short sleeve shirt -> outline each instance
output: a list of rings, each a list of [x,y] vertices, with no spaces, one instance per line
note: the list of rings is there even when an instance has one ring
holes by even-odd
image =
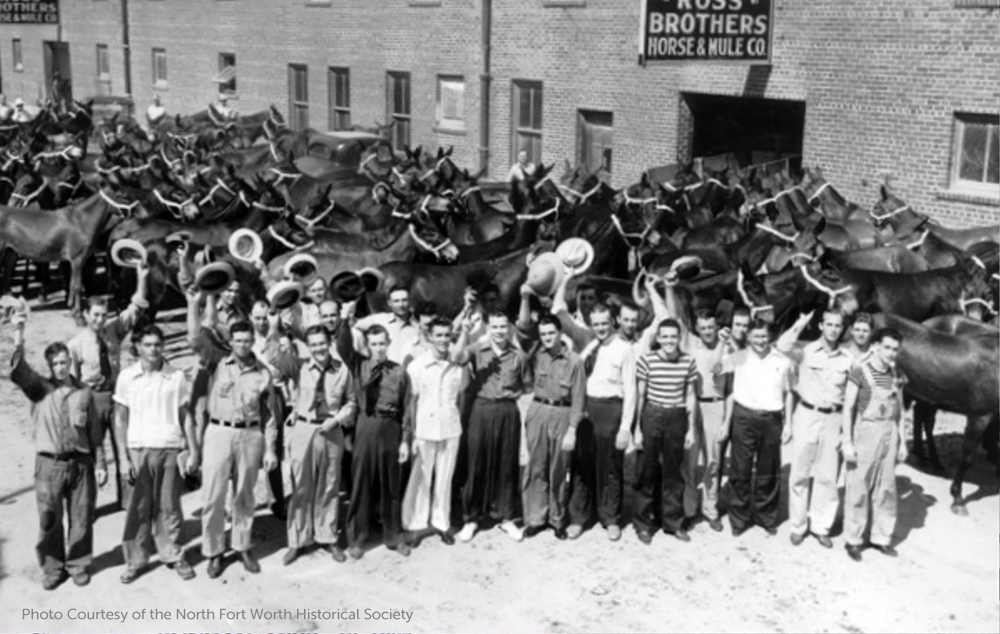
[[[137,363],[122,371],[118,378],[113,400],[129,410],[128,446],[134,448],[184,449],[185,443],[181,418],[181,407],[186,408],[190,398],[190,384],[183,372],[164,361],[158,371],[144,372],[141,363]]]

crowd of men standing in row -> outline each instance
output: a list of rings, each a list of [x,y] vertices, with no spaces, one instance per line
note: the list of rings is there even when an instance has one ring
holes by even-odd
[[[245,307],[236,280],[218,295],[189,286],[187,334],[201,361],[193,380],[164,359],[164,333],[155,325],[138,326],[132,336],[137,362],[120,368],[122,342],[143,310],[147,269],[142,266],[132,303],[112,318],[103,299],[90,299],[86,312],[87,327],[67,342],[47,346],[48,378],[37,373],[24,361],[24,316],[17,316],[11,378],[30,399],[37,436],[35,480],[41,528],[37,551],[45,589],[54,589],[69,577],[78,585],[89,583],[96,488],[109,479],[104,440],[109,431],[125,511],[123,584],[143,574],[154,541],[161,560],[186,580],[196,576],[181,549],[183,479],[201,473],[203,550],[209,578],[223,573],[228,490],[232,489],[230,545],[250,573],[260,572],[251,541],[258,471],[265,469],[274,498],[272,513],[287,520],[286,566],[315,544],[339,562],[362,556],[380,522],[384,545],[408,556],[415,536],[435,532],[445,544],[468,541],[493,522],[515,541],[551,528],[558,539],[576,539],[596,519],[612,541],[622,538],[625,451],[639,450],[631,513],[638,540],[649,545],[657,528],[683,542],[700,515],[714,531],[722,531],[719,489],[727,445],[731,454],[727,511],[733,535],[757,525],[773,535],[778,527],[782,443],[791,443],[790,510],[791,543],[799,546],[810,532],[827,548],[840,501],[837,477],[845,464],[844,538],[850,558],[860,560],[871,512],[870,544],[891,557],[896,500],[894,467],[905,455],[900,412],[903,378],[893,364],[902,337],[890,329],[873,334],[870,316],[857,316],[843,344],[844,316],[833,310],[823,314],[820,339],[801,347],[793,345],[811,316],[807,314],[775,343],[766,324],[737,309],[728,327],[720,328],[714,314],[699,313],[691,330],[680,315],[672,278],[646,281],[655,310],[651,326],[641,331],[635,305],[610,306],[586,282],[578,287],[575,314],[568,311],[564,281],[546,310],[539,311],[526,284],[516,320],[498,310],[498,289],[467,290],[465,309],[451,320],[426,304],[411,308],[406,287],[389,289],[390,312],[355,318],[356,303],[338,300],[324,279],[317,278],[301,302],[281,311],[262,300]],[[342,464],[350,453],[347,521],[340,519]],[[450,522],[453,487],[460,492],[463,527],[454,533]],[[292,491],[284,496],[281,462],[287,462]],[[527,393],[533,394],[523,422],[517,400]],[[518,463],[524,434],[528,459],[523,471]],[[342,548],[341,524],[346,524],[347,552]]]

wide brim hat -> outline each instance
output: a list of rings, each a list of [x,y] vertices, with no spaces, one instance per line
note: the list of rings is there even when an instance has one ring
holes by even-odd
[[[290,257],[286,262],[282,270],[287,279],[298,282],[307,287],[314,282],[318,274],[318,264],[316,260],[312,255],[304,253],[299,253]]]
[[[137,268],[141,263],[146,261],[147,256],[147,252],[144,246],[136,240],[126,238],[117,240],[112,246],[111,251],[111,256],[114,263],[121,267],[128,268]]]
[[[166,236],[164,240],[167,245],[176,245],[193,241],[193,233],[187,230],[180,230],[182,231],[177,231]]]
[[[354,301],[361,297],[365,292],[365,286],[359,273],[352,271],[344,271],[334,275],[330,280],[330,287],[334,295],[344,301]]]
[[[385,275],[378,269],[370,267],[365,267],[358,271],[358,275],[360,279],[365,292],[370,293],[376,293],[382,290],[385,284]]]
[[[298,282],[290,280],[284,280],[276,283],[267,291],[267,299],[271,307],[278,310],[283,310],[289,308],[299,302],[305,293],[303,286]]]
[[[13,320],[14,316],[21,316],[25,322],[32,311],[24,298],[20,296],[5,295],[0,298],[0,323],[7,323]]]
[[[584,272],[589,268],[593,261],[595,256],[595,252],[593,247],[586,239],[573,237],[563,241],[556,249],[556,252],[568,270],[573,275],[577,275]]]
[[[703,268],[703,263],[700,257],[690,255],[686,255],[680,257],[671,263],[670,272],[676,272],[679,279],[691,279],[697,277]]]
[[[233,232],[228,242],[228,247],[231,254],[236,258],[240,260],[253,263],[260,259],[263,254],[263,243],[261,238],[257,232],[247,228],[240,228]]]
[[[232,284],[235,278],[235,271],[232,265],[227,262],[221,261],[207,264],[199,269],[195,276],[194,283],[195,287],[204,292],[210,294],[220,293]]]
[[[527,284],[538,296],[551,296],[562,283],[566,274],[566,268],[564,262],[557,253],[548,252],[539,255],[532,260],[528,269]]]

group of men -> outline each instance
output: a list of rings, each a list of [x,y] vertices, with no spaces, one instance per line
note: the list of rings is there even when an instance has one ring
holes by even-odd
[[[699,312],[691,331],[673,289],[677,279],[646,280],[655,318],[641,331],[639,308],[627,303],[612,307],[586,282],[576,288],[576,313],[569,313],[566,279],[542,310],[530,286],[523,286],[517,319],[498,310],[498,288],[466,292],[466,308],[452,321],[427,304],[411,309],[408,288],[394,287],[388,293],[390,311],[356,318],[356,302],[337,297],[321,277],[311,284],[303,301],[282,311],[262,300],[245,306],[238,280],[217,295],[189,289],[188,335],[201,360],[193,380],[164,359],[164,334],[155,324],[137,327],[132,337],[138,361],[121,370],[118,349],[144,306],[145,267],[139,269],[139,286],[130,306],[110,320],[103,300],[89,301],[86,329],[66,344],[52,344],[44,351],[51,377],[34,373],[24,360],[23,317],[18,322],[12,379],[29,397],[38,434],[36,480],[41,532],[37,549],[45,588],[53,589],[70,576],[79,586],[88,583],[96,486],[107,480],[103,437],[110,431],[125,518],[121,583],[131,583],[145,571],[152,535],[161,560],[186,580],[196,575],[181,551],[182,483],[200,473],[202,542],[209,577],[219,577],[225,568],[227,514],[231,525],[230,546],[249,573],[261,571],[251,547],[258,472],[265,469],[274,499],[271,512],[287,522],[286,566],[316,546],[339,562],[362,557],[378,531],[385,546],[407,556],[416,539],[436,533],[446,545],[467,541],[492,524],[517,541],[551,528],[557,539],[577,539],[596,519],[612,542],[622,537],[626,480],[633,480],[631,515],[639,541],[648,545],[657,529],[686,543],[691,526],[702,517],[715,532],[723,530],[719,493],[727,444],[731,455],[727,511],[734,536],[757,524],[773,536],[777,531],[782,443],[791,443],[790,540],[798,546],[811,532],[825,548],[838,510],[841,456],[846,467],[844,534],[849,557],[860,561],[870,511],[872,546],[890,556],[895,515],[895,463],[905,457],[900,410],[903,378],[894,368],[901,337],[891,329],[872,334],[868,316],[856,316],[848,343],[841,344],[845,318],[834,310],[823,314],[820,339],[799,349],[794,343],[812,315],[804,316],[773,345],[767,323],[738,308],[729,327],[720,329],[713,313]],[[639,450],[635,478],[625,478],[625,453]],[[462,528],[452,531],[452,494],[461,504]],[[69,544],[63,534],[64,500],[69,513]],[[523,420],[518,400],[531,394]],[[292,488],[285,496],[282,463]],[[348,501],[341,521],[342,489]]]

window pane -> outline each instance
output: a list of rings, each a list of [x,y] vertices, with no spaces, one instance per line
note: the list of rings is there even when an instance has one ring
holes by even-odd
[[[334,115],[334,130],[348,130],[350,127],[350,112],[337,111]]]
[[[990,183],[1000,183],[1000,126],[992,125],[989,132],[988,164],[986,172],[986,181]]]
[[[536,87],[531,90],[532,98],[532,114],[531,127],[536,130],[542,130],[542,91],[540,87]]]
[[[530,89],[526,87],[518,87],[517,91],[519,96],[519,112],[517,126],[523,128],[531,127],[531,98]]]
[[[402,105],[403,107],[400,113],[405,114],[410,114],[410,81],[408,76],[403,76],[401,79],[402,101]]]
[[[965,123],[962,144],[962,153],[959,172],[959,178],[965,180],[982,181],[983,175],[988,130],[986,125],[974,123]]]

